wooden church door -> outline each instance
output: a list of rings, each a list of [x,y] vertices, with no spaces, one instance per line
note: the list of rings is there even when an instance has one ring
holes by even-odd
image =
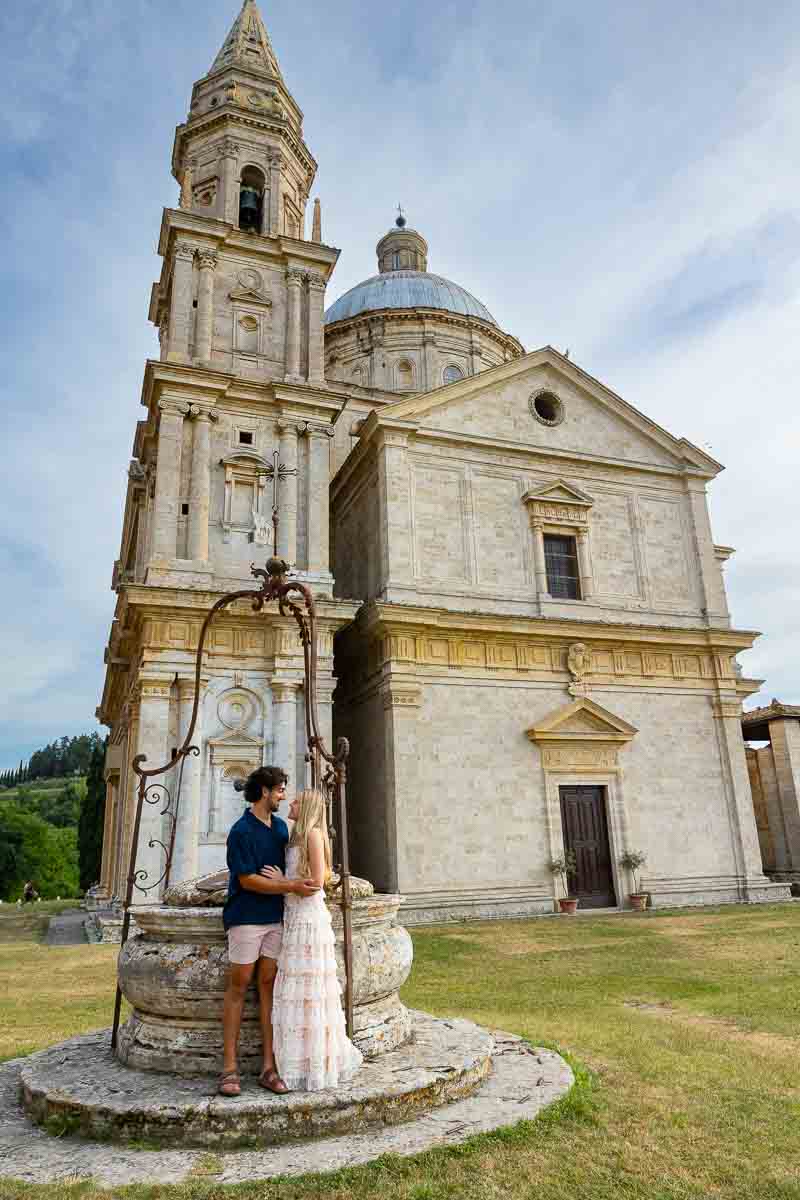
[[[582,908],[614,907],[617,903],[613,880],[604,788],[595,786],[560,787],[561,814],[565,849],[574,851],[578,870],[570,881],[572,894],[579,897]]]

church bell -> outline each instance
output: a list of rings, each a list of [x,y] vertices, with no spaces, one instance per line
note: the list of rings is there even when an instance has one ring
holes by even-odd
[[[244,230],[259,230],[261,223],[261,198],[259,192],[254,188],[245,186],[241,189],[240,198],[239,227]]]

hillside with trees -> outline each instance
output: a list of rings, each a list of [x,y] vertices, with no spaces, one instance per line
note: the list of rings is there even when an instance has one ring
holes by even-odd
[[[105,806],[105,785],[103,775],[105,748],[103,740],[95,733],[73,738],[62,738],[32,755],[28,763],[0,777],[0,900],[11,901],[18,899],[26,880],[32,880],[42,898],[76,897],[99,879]]]

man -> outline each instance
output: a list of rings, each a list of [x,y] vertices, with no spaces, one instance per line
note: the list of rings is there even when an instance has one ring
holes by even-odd
[[[287,824],[277,814],[286,793],[287,775],[279,768],[267,766],[252,772],[245,785],[245,798],[250,806],[231,829],[227,841],[227,861],[230,874],[228,895],[223,917],[228,937],[229,970],[223,1009],[224,1061],[218,1091],[223,1096],[237,1096],[242,1092],[237,1060],[239,1034],[247,990],[255,974],[258,984],[260,1016],[263,1044],[263,1067],[259,1080],[261,1086],[277,1094],[285,1094],[288,1089],[276,1070],[273,1048],[272,1013],[273,991],[281,942],[284,894],[313,895],[319,888],[311,881],[285,879],[285,854],[289,836]],[[278,867],[281,878],[268,879],[260,873],[265,866]]]

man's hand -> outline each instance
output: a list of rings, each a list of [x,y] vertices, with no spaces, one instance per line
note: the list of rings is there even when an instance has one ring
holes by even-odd
[[[294,893],[302,897],[309,897],[317,893],[320,889],[316,883],[310,878],[305,880],[300,880],[292,881]]]

